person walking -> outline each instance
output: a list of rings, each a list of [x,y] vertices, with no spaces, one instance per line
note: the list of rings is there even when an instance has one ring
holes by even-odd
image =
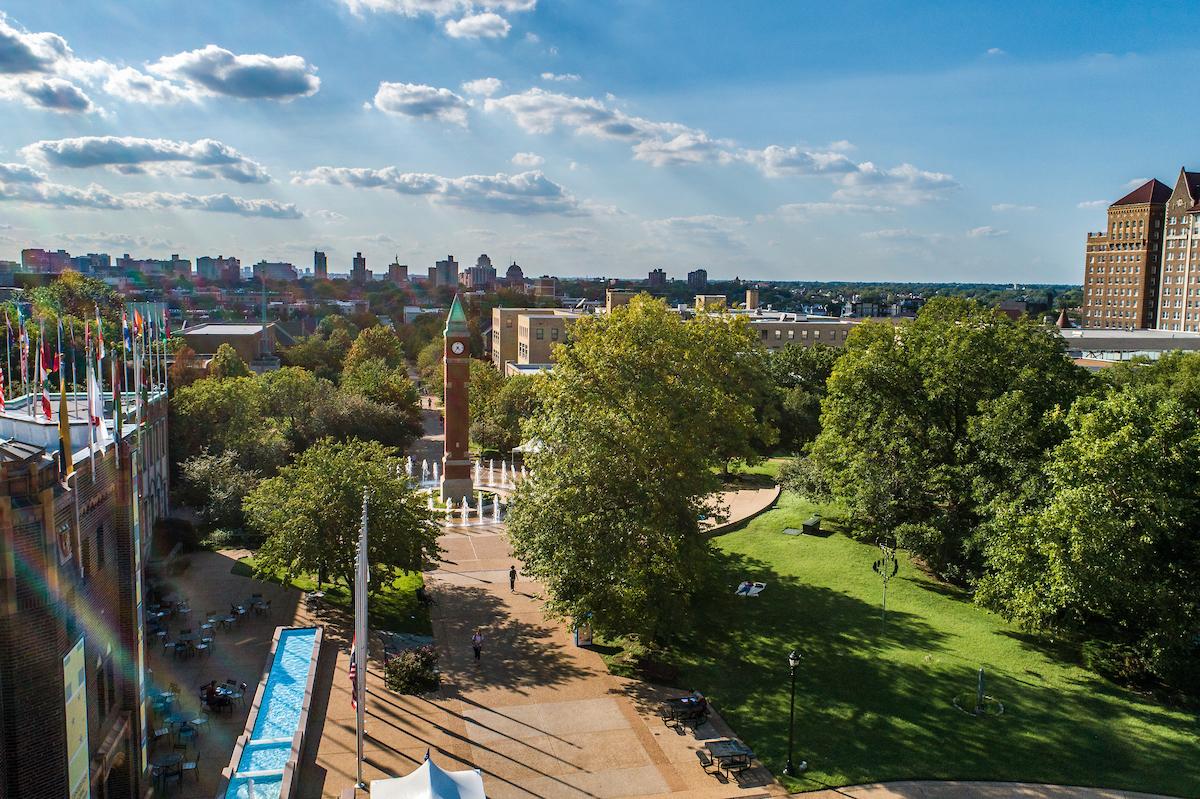
[[[515,593],[515,583],[517,576],[517,571],[514,565],[510,565],[509,575],[510,588],[510,592]]]
[[[471,639],[474,656],[474,660],[478,663],[481,659],[481,653],[483,642],[483,637],[480,629],[477,627]]]

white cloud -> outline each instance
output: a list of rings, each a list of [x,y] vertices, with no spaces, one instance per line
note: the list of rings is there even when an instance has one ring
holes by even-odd
[[[1106,200],[1092,200],[1088,201],[1078,202],[1077,207],[1081,209],[1089,209],[1104,208],[1111,204]]]
[[[753,165],[769,178],[816,175],[832,178],[839,186],[834,198],[841,202],[908,205],[931,201],[960,187],[951,175],[920,169],[908,163],[884,169],[869,161],[856,163],[845,154],[854,148],[848,142],[838,141],[821,150],[770,145],[760,150],[740,148],[731,140],[714,138],[706,132],[679,123],[656,121],[628,114],[616,107],[611,94],[605,102],[593,97],[578,97],[535,87],[526,91],[484,100],[484,111],[509,113],[521,129],[533,134],[549,134],[561,128],[591,137],[628,142],[635,159],[659,166],[707,163],[724,164],[743,162]]]
[[[477,175],[449,178],[433,174],[403,172],[394,166],[379,169],[324,166],[294,175],[293,182],[302,185],[326,184],[389,190],[403,195],[422,196],[439,203],[482,212],[521,215],[556,214],[563,215],[580,215],[586,213],[580,203],[560,185],[548,179],[539,170],[515,174]]]
[[[775,210],[775,215],[781,218],[789,220],[803,220],[815,217],[856,214],[894,213],[896,209],[892,206],[860,203],[832,202],[801,202],[782,205]]]
[[[18,100],[28,107],[41,109],[61,113],[86,113],[94,111],[96,107],[88,94],[73,82],[59,77],[37,78],[0,81],[0,98]]]
[[[992,226],[985,225],[973,228],[967,231],[966,235],[970,238],[996,238],[1003,237],[1008,235],[1008,231],[998,229]]]
[[[103,87],[105,92],[124,101],[153,105],[168,105],[187,100],[196,100],[198,93],[193,89],[185,88],[169,81],[159,79],[129,67],[114,69],[104,82]]]
[[[504,17],[492,12],[467,15],[458,20],[449,20],[445,22],[444,29],[448,36],[455,38],[477,39],[482,38],[505,38],[511,30],[511,25]]]
[[[471,11],[475,8],[512,13],[528,12],[536,8],[536,0],[440,0],[340,0],[352,13],[361,14],[365,12],[390,13],[411,17],[427,15],[439,18]]]
[[[919,169],[911,164],[905,164],[892,168],[879,168],[871,162],[858,163],[856,171],[845,173],[839,180],[841,187],[833,194],[837,200],[852,200],[873,199],[904,205],[911,205],[936,200],[961,187],[951,175]]]
[[[1132,190],[1139,187],[1148,182],[1149,178],[1135,178],[1127,181],[1123,186],[1124,190]]]
[[[808,150],[793,146],[787,148],[776,145],[771,145],[761,150],[747,150],[743,152],[743,159],[756,166],[768,177],[795,175],[842,174],[857,171],[858,166],[841,151],[827,150]],[[847,143],[839,142],[843,149]]]
[[[1000,213],[1011,212],[1030,212],[1038,210],[1038,207],[1034,205],[1028,205],[1009,203],[998,203],[991,206],[992,211]]]
[[[462,97],[447,89],[418,84],[384,82],[380,84],[374,99],[374,107],[387,113],[423,119],[431,119],[463,126],[467,126],[467,110],[470,104]]]
[[[44,174],[33,171],[23,164],[0,164],[0,201],[11,201],[60,208],[84,208],[108,210],[130,210],[183,209],[235,214],[243,216],[282,219],[296,219],[304,216],[294,204],[262,199],[247,199],[224,194],[201,195],[161,192],[115,194],[93,183],[83,188],[51,182]]]
[[[78,169],[98,167],[106,167],[125,174],[153,171],[186,177],[206,179],[219,177],[239,183],[266,183],[270,179],[262,165],[247,158],[228,145],[212,139],[203,139],[192,142],[174,140],[108,136],[86,136],[66,139],[38,141],[20,150],[26,159],[50,166]]]
[[[463,91],[469,94],[489,97],[495,94],[502,86],[502,81],[493,77],[487,77],[465,82],[460,85]]]
[[[4,12],[0,10],[0,75],[14,75],[53,72],[56,62],[69,56],[71,52],[67,42],[59,35],[47,32],[33,33],[10,24]]]
[[[996,57],[995,56],[1005,55],[1006,51],[998,47],[992,47],[987,50],[985,54],[988,56]]]
[[[540,76],[541,80],[551,82],[575,82],[581,79],[580,75],[573,73],[564,73],[542,72]]]
[[[746,243],[739,231],[747,224],[742,218],[717,215],[697,215],[684,217],[673,217],[643,222],[643,227],[648,234],[656,239],[668,238],[678,243],[728,249],[742,249]]]
[[[320,89],[320,79],[314,74],[317,69],[298,55],[269,56],[264,54],[236,54],[212,43],[203,48],[165,57],[147,67],[153,73],[174,79],[206,94],[228,96],[245,99],[265,99],[285,102],[314,94]]]
[[[516,166],[524,168],[533,168],[538,167],[544,164],[545,159],[539,155],[529,152],[518,152],[511,158],[511,162]]]
[[[891,228],[865,232],[861,234],[862,239],[904,243],[934,243],[943,241],[948,237],[944,234],[920,232],[907,228]]]
[[[152,249],[169,249],[177,245],[168,240],[121,232],[113,232],[99,231],[95,233],[63,233],[52,237],[54,241],[67,244],[86,245],[105,245],[130,251]]]

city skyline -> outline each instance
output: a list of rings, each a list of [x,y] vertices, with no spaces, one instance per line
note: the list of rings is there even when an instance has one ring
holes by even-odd
[[[1139,181],[1168,178],[1190,157],[1163,125],[1175,103],[1145,106],[1145,86],[1161,85],[1156,76],[1200,60],[1187,37],[1187,7],[1172,3],[1148,9],[1127,4],[1018,5],[1003,12],[926,4],[919,14],[866,4],[813,16],[798,8],[757,9],[753,18],[716,4],[598,9],[543,0],[318,0],[244,8],[220,2],[179,12],[146,4],[88,3],[87,14],[21,1],[7,3],[0,19],[0,106],[10,113],[0,137],[0,259],[17,259],[23,246],[143,256],[237,254],[244,262],[287,261],[309,269],[314,248],[329,253],[330,273],[345,273],[357,251],[378,269],[396,258],[419,270],[448,253],[489,253],[498,266],[518,260],[529,274],[640,276],[659,266],[674,278],[701,266],[714,278],[1079,283],[1081,241],[1104,223],[1104,209]],[[1114,148],[1111,141],[1136,135],[1137,147]]]

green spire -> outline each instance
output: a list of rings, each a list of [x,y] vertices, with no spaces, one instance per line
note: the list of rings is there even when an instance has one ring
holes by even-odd
[[[467,335],[469,332],[467,316],[462,306],[459,295],[456,294],[449,312],[444,333],[445,336],[458,335]]]

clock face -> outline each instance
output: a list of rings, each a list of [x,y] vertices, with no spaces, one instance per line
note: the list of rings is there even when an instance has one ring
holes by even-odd
[[[451,346],[451,351],[455,354],[462,354],[465,348],[462,342],[454,342]]]

